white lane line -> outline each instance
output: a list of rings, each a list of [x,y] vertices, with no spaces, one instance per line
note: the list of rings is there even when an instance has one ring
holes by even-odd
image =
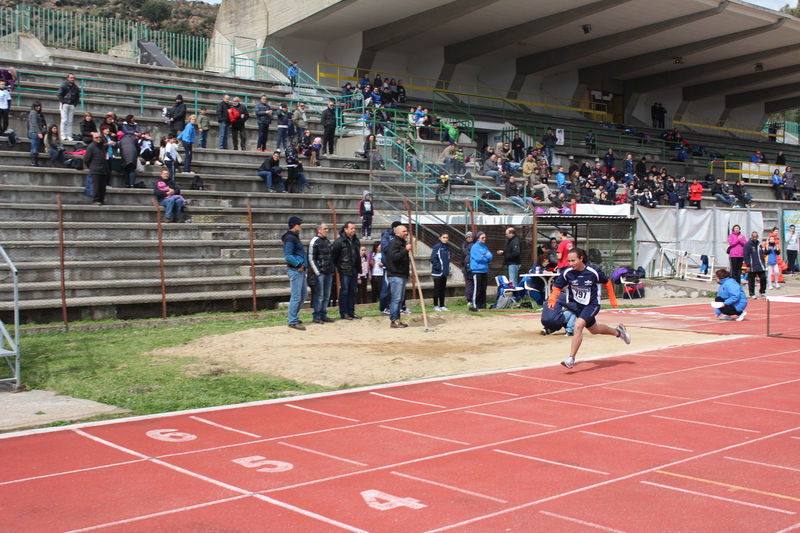
[[[800,440],[800,437],[792,437],[790,438]]]
[[[545,511],[539,511],[539,513],[548,516],[557,518],[576,523],[601,530],[613,533],[626,533],[626,532],[616,529],[585,521],[552,513]]]
[[[380,428],[392,430],[419,436],[458,444],[470,446],[470,443],[444,438],[403,429],[383,425],[379,425]]]
[[[800,430],[800,426],[780,431],[772,434],[754,438],[745,442],[738,443],[685,458],[669,463],[593,484],[562,493],[546,497],[485,515],[476,517],[435,529],[429,530],[424,533],[438,533],[499,516],[504,515],[557,499],[570,496],[629,479],[645,474],[704,458],[719,453],[738,448]],[[800,380],[792,380],[793,383]]]
[[[443,382],[443,385],[467,389],[493,393],[506,395],[515,397],[519,396],[518,394],[493,390],[480,388],[461,385],[454,384],[447,382]]]
[[[355,422],[360,422],[359,420],[323,412],[302,407],[292,404],[286,404],[287,407],[289,407],[313,413],[344,420]]]
[[[602,437],[626,441],[659,447],[681,451],[688,452],[693,452],[693,450],[676,447],[644,441],[615,436],[609,435],[586,431],[581,431],[581,433]]]
[[[639,391],[609,387],[602,387],[603,389],[623,392],[640,394],[656,396],[669,398],[683,400],[692,400],[695,398],[682,397],[670,395],[649,392]]]
[[[800,415],[800,412],[781,410],[776,409],[759,407],[743,405],[729,403],[717,401],[713,403],[730,406],[745,408],[775,412],[790,414]]]
[[[528,439],[574,430],[581,428],[634,417],[684,406],[693,405],[719,398],[724,398],[744,393],[757,391],[788,384],[800,383],[800,379],[794,379],[788,381],[756,387],[749,389],[733,392],[687,402],[673,406],[658,407],[646,411],[621,415],[596,421],[586,422],[567,427],[558,428],[532,435],[518,437],[475,446],[459,450],[455,450],[374,468],[358,472],[342,474],[263,491],[270,492],[285,490],[351,476],[390,468],[394,468],[414,463],[436,459],[487,448],[499,446]],[[800,430],[800,426],[792,429],[776,433],[771,436],[775,436]],[[743,444],[757,442],[770,436],[755,437]],[[680,460],[663,466],[666,467],[685,462]],[[477,521],[494,515],[489,515],[473,519]],[[723,451],[736,447],[734,446],[723,448],[716,451]],[[697,458],[703,457],[708,454],[699,454]],[[645,473],[656,469],[652,469],[641,472]],[[494,403],[505,403],[503,401]],[[454,525],[464,525],[460,523]]]
[[[186,469],[166,462],[159,459],[149,458],[143,454],[127,448],[118,445],[87,433],[79,429],[72,429],[72,431],[97,442],[135,456],[148,459],[153,463],[160,465],[195,478],[243,495],[247,496],[251,495],[280,507],[291,510],[303,515],[341,528],[356,533],[368,533],[368,532],[318,514],[275,499],[258,494],[253,495],[252,492]]]
[[[645,481],[640,481],[640,483],[648,485],[671,490],[709,498],[742,505],[768,510],[785,514],[789,514],[793,515],[797,513],[785,510],[751,503],[699,492],[661,484]]]
[[[501,503],[508,503],[507,501],[464,489],[420,478],[401,473],[394,471],[389,473],[402,477],[437,486],[449,489],[466,494],[473,495],[482,498]]]
[[[295,445],[281,441],[277,443],[282,445],[314,454],[334,459],[353,464],[361,466],[368,466],[367,464],[329,454],[315,450]]]
[[[734,427],[715,424],[691,420],[682,419],[657,415],[651,415],[651,417],[694,424],[733,430],[738,431],[754,433],[761,433],[760,431],[748,429]]]
[[[791,531],[796,531],[794,530],[800,529],[800,523],[794,525],[781,530],[775,533],[787,533]]]
[[[245,498],[250,497],[250,495],[241,495],[200,504],[169,510],[117,521],[68,531],[64,533],[81,533],[118,525],[131,523],[155,517],[167,515],[201,508]]]
[[[733,359],[728,359],[717,357],[688,356],[684,356],[664,354],[641,354],[646,357],[671,358],[683,359],[696,360],[709,360],[727,362],[736,362],[741,360]]]
[[[370,394],[381,397],[394,400],[415,404],[433,407],[445,409],[447,407],[434,404],[410,400],[396,397],[384,394],[374,392],[370,392]]]
[[[538,398],[539,400],[559,403],[577,406],[584,407],[599,409],[623,413],[627,413],[629,411],[619,409],[603,407],[591,405],[572,402],[568,402],[564,401],[551,399],[547,398]]]
[[[775,468],[792,471],[800,472],[800,469],[793,468],[784,466],[767,463],[737,458],[725,456],[724,459],[725,459],[747,463]]]
[[[214,426],[234,432],[242,434],[256,438],[262,438],[262,436],[251,433],[226,426],[203,418],[195,416],[188,417],[193,419],[206,424]]]
[[[583,386],[583,383],[572,382],[561,380],[548,379],[532,376],[523,375],[514,373],[506,373],[509,375],[522,378],[537,380],[566,384],[572,385]]]
[[[553,428],[558,427],[555,425],[547,424],[519,419],[507,417],[491,414],[483,413],[472,411],[465,411],[465,413],[495,418],[517,422],[547,427]]]
[[[595,470],[587,468],[545,459],[522,454],[515,453],[497,449],[494,449],[495,452],[517,457],[523,458],[546,463],[575,469],[603,475],[610,475],[609,473]]]
[[[123,465],[139,462],[141,462],[145,459],[138,459],[134,460],[116,463],[68,471],[49,474],[18,479],[2,482],[0,482],[0,486],[3,485],[16,483],[52,477],[63,475],[76,473],[95,470],[113,467]]]

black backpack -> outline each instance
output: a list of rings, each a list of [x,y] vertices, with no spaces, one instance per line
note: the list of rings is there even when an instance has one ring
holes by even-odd
[[[195,175],[193,178],[191,186],[191,190],[205,190],[204,182],[203,181],[199,175]]]
[[[64,162],[64,167],[76,170],[83,170],[84,168],[83,159],[69,159]]]

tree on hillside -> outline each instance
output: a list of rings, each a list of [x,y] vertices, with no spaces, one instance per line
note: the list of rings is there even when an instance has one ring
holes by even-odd
[[[800,17],[800,0],[799,0],[797,5],[793,8],[788,4],[781,8],[780,11],[791,15],[796,17]]]
[[[170,17],[172,12],[172,8],[167,0],[146,0],[142,6],[141,11],[141,15],[155,25],[158,26]]]

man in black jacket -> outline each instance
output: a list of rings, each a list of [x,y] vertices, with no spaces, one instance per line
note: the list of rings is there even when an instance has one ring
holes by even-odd
[[[321,324],[335,321],[327,316],[327,309],[329,301],[334,269],[331,246],[327,236],[329,229],[327,223],[321,222],[317,224],[317,235],[313,237],[308,246],[308,260],[311,273],[314,277],[312,302],[314,323]]]
[[[171,133],[175,134],[176,136],[182,132],[185,127],[186,121],[187,108],[184,102],[181,94],[177,94],[175,99],[175,103],[169,112],[170,128]]]
[[[84,166],[88,169],[91,176],[93,189],[93,201],[92,205],[105,205],[105,197],[108,178],[108,166],[105,155],[105,142],[102,134],[95,131],[92,135],[93,142],[88,146],[83,157]]]
[[[749,268],[748,279],[749,295],[751,299],[756,299],[755,290],[755,282],[757,276],[760,284],[759,298],[766,298],[766,287],[767,283],[766,268],[764,260],[765,250],[760,244],[758,232],[754,231],[751,234],[751,239],[744,245],[743,256],[744,264]]]
[[[541,142],[543,146],[548,164],[549,167],[553,167],[554,161],[554,151],[558,140],[552,128],[548,128],[546,134],[542,137]]]
[[[62,140],[72,140],[72,125],[75,106],[80,103],[81,89],[75,84],[75,74],[69,73],[66,79],[61,85],[57,94],[61,118],[61,122],[60,131]]]
[[[406,282],[410,274],[410,264],[409,253],[411,249],[411,244],[406,242],[408,231],[405,225],[398,225],[394,231],[394,237],[383,252],[386,271],[391,296],[390,307],[390,319],[392,328],[404,328],[408,326],[400,321],[401,305],[405,294]]]
[[[505,234],[508,240],[505,249],[497,251],[497,254],[504,257],[504,266],[507,266],[508,272],[508,280],[515,286],[517,286],[518,280],[518,275],[521,264],[521,248],[520,241],[513,226],[506,229]]]
[[[216,111],[216,116],[218,123],[219,130],[218,139],[218,149],[227,149],[228,147],[227,143],[230,126],[230,120],[228,112],[230,105],[230,96],[226,94],[222,96],[222,100],[218,105]]]
[[[334,141],[336,126],[336,111],[334,102],[330,101],[321,115],[321,120],[323,127],[323,139],[322,154],[334,155]]]
[[[341,318],[346,320],[361,319],[355,312],[355,297],[358,287],[358,277],[361,271],[360,248],[360,242],[356,234],[356,228],[354,222],[346,222],[332,247],[332,260],[339,273],[340,290],[339,295],[339,308]]]
[[[233,144],[233,150],[238,150],[241,144],[241,151],[245,151],[247,142],[246,137],[245,124],[249,117],[249,113],[238,97],[234,97],[231,108],[237,110],[239,114],[238,118],[230,124],[232,142]]]

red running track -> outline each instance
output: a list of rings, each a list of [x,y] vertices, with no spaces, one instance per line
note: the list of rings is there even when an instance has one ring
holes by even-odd
[[[578,362],[572,371],[559,366],[433,380],[292,399],[0,435],[0,532],[305,532],[367,531],[375,533],[468,532],[788,532],[800,528],[800,342],[762,337],[721,338],[717,341]],[[592,343],[588,336],[582,353],[589,354]]]

